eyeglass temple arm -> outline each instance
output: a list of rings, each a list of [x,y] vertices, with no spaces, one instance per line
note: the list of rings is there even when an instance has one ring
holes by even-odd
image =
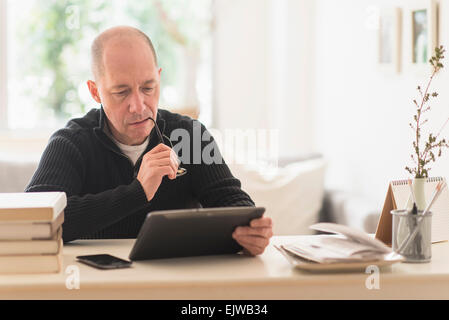
[[[148,118],[154,122],[156,131],[161,143],[165,142],[164,141],[162,135],[156,122],[152,117],[150,117]]]
[[[150,117],[148,118],[154,122],[157,134],[161,142],[161,143],[165,143],[164,142],[162,135],[156,122],[152,117]],[[188,171],[184,168],[180,167],[178,169],[177,176],[181,176],[185,174]]]

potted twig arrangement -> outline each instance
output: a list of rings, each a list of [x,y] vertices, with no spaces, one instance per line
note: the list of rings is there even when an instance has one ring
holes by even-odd
[[[405,169],[415,178],[413,182],[418,209],[423,210],[425,206],[424,189],[424,184],[429,175],[430,170],[429,165],[431,162],[435,162],[436,158],[441,156],[443,149],[449,147],[448,141],[439,137],[442,131],[448,122],[449,118],[445,121],[439,132],[435,135],[430,132],[426,140],[422,140],[421,132],[423,125],[427,123],[429,119],[424,119],[426,113],[430,111],[431,107],[428,102],[438,97],[438,92],[431,92],[430,88],[432,81],[436,75],[443,67],[442,61],[444,57],[445,50],[443,46],[435,47],[435,54],[429,61],[432,67],[432,72],[429,81],[424,89],[420,86],[416,87],[420,96],[419,103],[416,99],[412,101],[416,107],[416,113],[414,116],[414,121],[409,124],[415,135],[413,143],[413,152],[410,156],[416,166],[410,168],[406,165]]]

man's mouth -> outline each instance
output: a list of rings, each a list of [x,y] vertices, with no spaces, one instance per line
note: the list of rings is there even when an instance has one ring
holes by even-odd
[[[140,121],[139,121],[131,123],[131,125],[135,126],[144,124],[145,123],[149,120],[148,118]]]

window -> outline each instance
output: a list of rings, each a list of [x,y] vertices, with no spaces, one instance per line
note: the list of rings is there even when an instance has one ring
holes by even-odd
[[[119,25],[129,25],[139,28],[151,38],[155,47],[162,72],[162,81],[160,107],[175,110],[191,108],[200,110],[200,119],[209,125],[212,118],[212,55],[211,50],[212,0],[158,0],[136,1],[106,0],[7,0],[1,1],[0,14],[0,21],[5,21],[1,15],[6,16],[6,32],[0,32],[0,48],[3,54],[6,52],[7,70],[3,70],[0,65],[0,79],[7,82],[7,89],[2,92],[0,125],[12,129],[55,129],[64,125],[70,118],[80,116],[97,105],[90,96],[85,80],[92,79],[90,69],[90,46],[95,36],[108,27]]]

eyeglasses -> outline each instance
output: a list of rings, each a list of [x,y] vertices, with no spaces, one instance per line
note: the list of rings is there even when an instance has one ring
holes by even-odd
[[[156,132],[161,143],[165,144],[164,140],[164,136],[168,141],[169,143],[171,148],[173,149],[173,145],[170,139],[166,136],[161,133],[159,128],[155,120],[151,117],[149,117],[150,121],[151,119],[155,125]],[[176,175],[176,177],[179,177],[184,175],[187,173],[187,169],[180,167],[178,167]]]

